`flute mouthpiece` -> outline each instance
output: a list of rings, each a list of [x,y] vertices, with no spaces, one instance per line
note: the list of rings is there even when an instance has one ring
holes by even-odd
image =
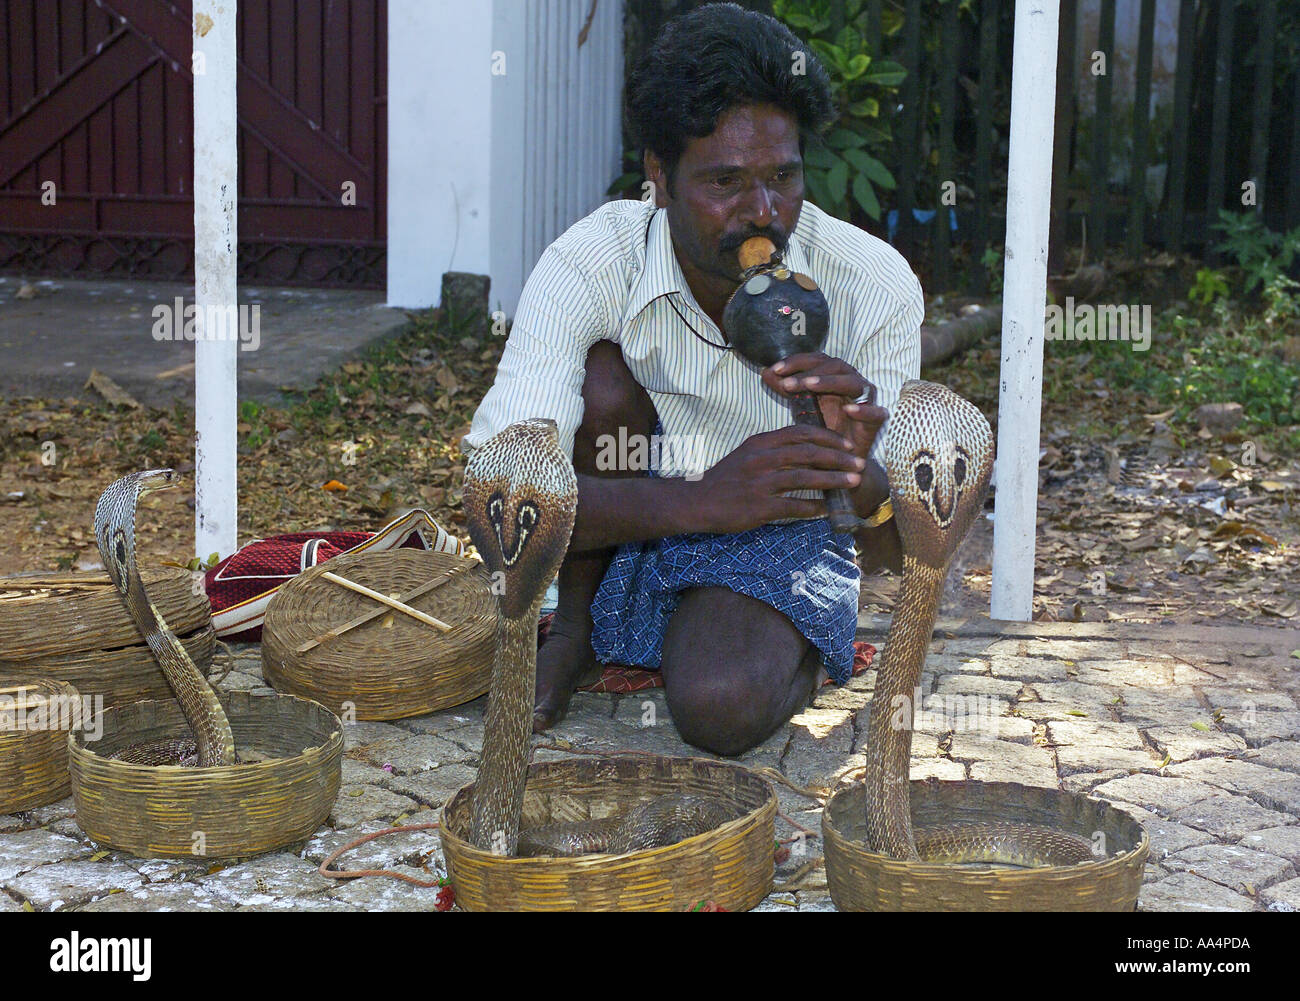
[[[745,241],[738,249],[738,258],[742,270],[746,270],[757,265],[768,263],[776,250],[775,244],[767,237],[755,236]]]

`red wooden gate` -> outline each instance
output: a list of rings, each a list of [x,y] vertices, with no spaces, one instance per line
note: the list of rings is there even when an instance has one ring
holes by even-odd
[[[26,274],[193,279],[191,7],[186,0],[3,0],[0,4],[0,50],[8,69],[0,75],[0,270]],[[238,19],[239,281],[381,288],[384,282],[385,202],[386,3],[382,0],[242,0]]]

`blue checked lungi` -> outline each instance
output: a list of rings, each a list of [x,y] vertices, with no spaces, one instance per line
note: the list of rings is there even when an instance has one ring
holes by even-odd
[[[836,684],[845,684],[852,674],[860,576],[852,535],[832,532],[825,518],[769,525],[734,534],[693,533],[619,546],[593,600],[593,647],[598,661],[657,669],[661,666],[663,633],[683,589],[701,586],[721,586],[763,601],[784,614],[821,653],[826,671]]]

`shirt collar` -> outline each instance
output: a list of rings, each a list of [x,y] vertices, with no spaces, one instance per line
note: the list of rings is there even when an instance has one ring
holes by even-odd
[[[626,320],[633,320],[654,301],[666,295],[675,293],[682,296],[690,306],[695,303],[674,252],[666,210],[661,208],[655,211],[649,223],[649,235],[645,250],[644,264],[639,277],[632,289],[624,314]],[[793,271],[809,274],[807,261],[803,248],[792,232],[783,258],[785,265]],[[809,275],[820,285],[821,281],[816,275]]]

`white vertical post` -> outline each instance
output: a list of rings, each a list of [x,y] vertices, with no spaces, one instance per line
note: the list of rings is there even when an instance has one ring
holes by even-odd
[[[1055,92],[1059,0],[1016,0],[1004,271],[1003,312],[991,614],[994,619],[1029,621],[1032,616],[1043,350],[1054,116],[1055,102],[1047,97]]]
[[[193,0],[193,73],[195,274],[195,445],[196,555],[205,560],[213,551],[226,558],[237,546],[237,401],[236,378],[239,329],[229,329],[230,307],[237,307],[236,263],[237,145],[236,67],[236,0]]]

